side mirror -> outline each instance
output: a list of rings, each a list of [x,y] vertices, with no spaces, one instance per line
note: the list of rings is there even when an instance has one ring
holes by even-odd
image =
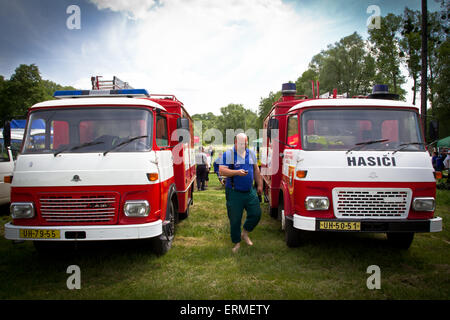
[[[190,126],[189,119],[187,118],[178,118],[177,121],[177,129],[179,132],[178,137],[178,141],[181,142],[183,141],[183,133],[187,133],[189,136],[190,132]]]
[[[189,130],[189,119],[185,118],[178,118],[177,121],[177,129],[184,129]]]
[[[274,129],[279,129],[279,120],[274,118],[270,118],[268,122],[267,133],[268,138],[270,139],[271,137],[271,131]]]
[[[429,136],[431,141],[435,141],[439,139],[439,124],[438,120],[431,120],[429,124]]]
[[[5,147],[10,147],[11,143],[11,135],[10,122],[8,121],[7,120],[4,124],[3,135],[4,143]]]

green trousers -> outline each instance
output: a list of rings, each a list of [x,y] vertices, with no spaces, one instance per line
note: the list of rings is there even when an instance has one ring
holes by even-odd
[[[230,227],[231,239],[233,243],[239,243],[241,240],[241,227],[244,208],[247,213],[243,228],[250,233],[257,225],[261,217],[261,210],[258,196],[256,191],[253,187],[250,192],[244,193],[227,188],[226,193],[227,212],[230,223]]]

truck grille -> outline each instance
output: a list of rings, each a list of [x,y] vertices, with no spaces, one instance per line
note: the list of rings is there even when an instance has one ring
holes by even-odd
[[[59,223],[113,223],[116,216],[118,205],[118,195],[113,193],[109,194],[93,194],[47,195],[41,195],[39,199],[39,207],[42,218],[46,221],[52,223],[58,222]]]
[[[333,193],[334,214],[338,218],[365,218],[391,219],[407,218],[411,202],[411,195],[412,193],[410,189],[389,189],[367,188],[334,188]]]

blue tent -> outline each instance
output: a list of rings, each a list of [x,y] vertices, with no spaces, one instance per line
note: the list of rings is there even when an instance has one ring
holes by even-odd
[[[11,129],[25,129],[27,124],[26,125],[26,120],[12,120],[11,123]],[[44,120],[40,119],[36,119],[38,120],[34,120],[32,124],[32,129],[45,129],[45,124]]]

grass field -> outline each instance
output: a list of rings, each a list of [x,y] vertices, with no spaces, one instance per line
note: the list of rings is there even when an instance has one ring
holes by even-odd
[[[262,204],[263,215],[260,223],[251,236],[255,246],[249,247],[243,244],[238,255],[231,252],[231,244],[223,190],[212,173],[208,190],[195,193],[190,217],[179,224],[172,249],[165,256],[156,256],[150,251],[145,242],[110,242],[80,247],[78,251],[47,257],[39,256],[30,242],[14,244],[4,238],[3,226],[9,219],[3,207],[0,217],[0,299],[160,299],[169,300],[190,299],[255,299],[259,300],[296,299],[450,299],[450,190],[438,190],[436,215],[444,218],[444,229],[441,233],[417,234],[411,247],[407,252],[387,247],[384,234],[355,234],[315,233],[310,235],[302,247],[293,249],[287,248],[278,222],[269,217],[267,204]],[[69,265],[78,265],[81,270],[81,290],[67,290],[66,281],[69,276],[66,272]],[[366,283],[368,277],[367,268],[371,265],[378,265],[381,271],[381,290],[368,290]]]

